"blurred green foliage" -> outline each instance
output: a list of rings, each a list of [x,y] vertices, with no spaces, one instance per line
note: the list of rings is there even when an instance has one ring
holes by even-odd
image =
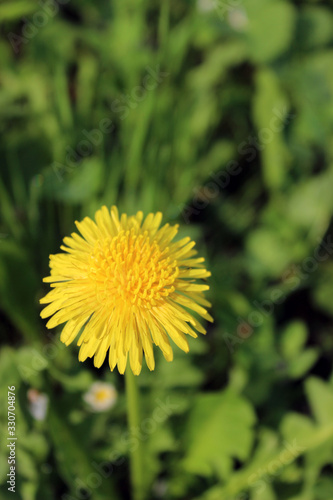
[[[333,417],[333,264],[332,260],[333,158],[333,14],[331,1],[243,0],[94,0],[43,1],[5,0],[0,3],[0,139],[1,167],[0,192],[1,437],[7,438],[7,386],[16,386],[17,462],[17,495],[23,500],[128,499],[128,451],[133,439],[144,440],[147,498],[214,500],[328,500],[332,497]],[[155,372],[144,371],[139,378],[143,418],[150,419],[136,437],[127,433],[123,379],[105,366],[97,371],[89,361],[80,366],[75,346],[67,349],[39,318],[39,299],[43,294],[42,277],[48,274],[48,254],[57,252],[63,237],[74,230],[74,220],[94,213],[103,204],[117,204],[122,212],[162,210],[167,221],[181,224],[180,234],[192,236],[207,257],[215,322],[206,337],[192,341],[190,355],[179,353],[171,364],[159,358]],[[115,384],[119,393],[117,404],[107,413],[92,413],[81,397],[97,379]],[[30,412],[28,389],[48,395],[47,418],[37,421]],[[0,451],[1,499],[13,498],[7,489],[8,451],[2,443]],[[159,408],[164,418],[153,417]]]

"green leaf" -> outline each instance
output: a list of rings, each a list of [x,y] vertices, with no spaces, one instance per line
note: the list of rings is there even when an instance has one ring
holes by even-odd
[[[277,497],[272,487],[269,483],[270,482],[264,482],[266,483],[262,485],[253,492],[251,492],[251,500],[277,500]]]
[[[32,456],[36,458],[40,462],[45,461],[49,448],[49,444],[44,435],[37,432],[38,431],[33,431],[28,434],[20,436],[20,443],[26,450],[30,452]]]
[[[21,498],[24,500],[34,500],[36,499],[36,495],[38,488],[38,480],[33,480],[35,481],[31,481],[23,482],[21,486]]]
[[[299,38],[301,41],[303,47],[312,48],[327,44],[331,41],[333,28],[333,17],[331,12],[326,8],[320,6],[304,5],[300,13],[299,22]]]
[[[49,363],[47,357],[43,353],[41,344],[39,347],[36,343],[36,347],[22,347],[15,353],[15,357],[18,371],[23,381],[24,381],[34,387],[41,388],[43,383],[40,374],[43,371],[48,367]]]
[[[282,240],[277,232],[267,228],[259,228],[250,232],[247,241],[247,250],[256,267],[257,272],[269,274],[268,275],[278,277],[284,269],[286,269],[291,259],[289,246]]]
[[[320,379],[316,377],[310,377],[306,382],[305,386],[307,395],[309,399],[310,405],[316,419],[320,424],[328,424],[332,423],[333,415],[333,388],[324,382]]]
[[[48,422],[49,424],[48,431],[55,450],[55,454],[59,470],[63,478],[70,488],[75,488],[75,479],[79,479],[85,483],[85,478],[92,474],[96,474],[96,469],[92,466],[92,461],[80,443],[73,434],[70,428],[64,420],[56,411],[56,406],[54,400],[50,407]],[[99,475],[101,482],[97,490],[95,490],[94,494],[98,500],[104,498],[107,493],[114,498],[117,498],[113,490],[113,485],[110,478],[103,478]]]
[[[281,432],[283,436],[287,442],[293,442],[295,439],[297,443],[301,443],[312,434],[316,431],[316,427],[313,421],[309,418],[303,415],[296,413],[288,413],[284,418],[281,424]]]
[[[293,37],[296,17],[294,7],[289,3],[285,1],[255,0],[247,0],[245,5],[249,20],[248,33],[249,50],[254,61],[259,62],[267,62],[273,60],[287,50],[290,46]]]
[[[38,477],[38,473],[32,455],[24,450],[20,447],[18,447],[16,451],[17,455],[17,461],[20,475],[28,479],[34,480]]]
[[[313,233],[313,243],[317,244],[319,236],[323,235],[317,232],[327,225],[333,208],[333,203],[331,193],[332,177],[332,173],[328,171],[323,174],[308,179],[294,189],[287,201],[287,207],[290,220],[303,227],[307,230],[311,229]]]
[[[166,363],[162,361],[159,367],[159,372],[158,376],[161,380],[161,384],[165,387],[185,387],[198,386],[202,381],[204,375],[201,370],[192,363],[185,356],[181,356],[174,359],[172,363]],[[180,372],[183,376],[179,377]]]
[[[315,490],[316,500],[327,500],[331,496],[333,489],[333,481],[331,477],[324,477],[320,478],[314,489]]]
[[[317,433],[317,427],[311,419],[303,415],[295,413],[291,413],[286,415],[281,424],[281,432],[287,443],[297,446],[302,446],[306,441]],[[321,444],[314,449],[307,450],[305,446],[305,472],[309,477],[313,476],[315,481],[319,475],[322,467],[331,461],[333,446],[332,437]]]
[[[316,286],[313,291],[313,295],[315,303],[324,311],[332,315],[333,313],[333,288],[332,284],[333,276],[333,267],[330,263],[325,267],[325,272],[320,275]],[[328,253],[322,249],[321,254],[328,257]]]
[[[0,380],[5,388],[0,391],[0,411],[6,411],[5,404],[7,401],[7,391],[8,385],[13,386],[14,384],[16,391],[19,389],[21,382],[18,370],[17,369],[17,364],[16,351],[8,346],[2,346],[0,353]]]
[[[32,13],[36,10],[36,4],[33,2],[25,1],[14,2],[12,1],[4,4],[0,6],[0,16],[1,22],[14,20],[23,18],[23,17],[28,15]]]
[[[300,321],[293,321],[286,327],[282,334],[281,341],[281,350],[284,357],[288,360],[295,358],[300,352],[304,346],[306,342],[308,334],[306,324]]]
[[[253,113],[254,119],[257,129],[257,139],[259,144],[258,148],[262,158],[263,175],[266,186],[270,189],[280,188],[284,184],[289,160],[289,154],[283,139],[283,131],[288,120],[288,104],[286,98],[281,89],[277,75],[270,69],[265,68],[259,70],[256,75],[256,91],[253,103]]]
[[[203,63],[190,72],[188,76],[189,80],[189,86],[194,89],[197,90],[209,89],[213,85],[221,81],[221,79],[230,67],[240,64],[245,59],[246,53],[246,46],[243,41],[236,40],[228,43],[224,43],[223,47],[218,46],[208,54]]]
[[[254,485],[260,481],[260,484],[265,481],[265,477],[274,466],[275,475],[288,464],[285,462],[292,460],[296,460],[299,456],[312,451],[314,452],[325,443],[333,438],[333,425],[332,424],[319,428],[315,428],[315,432],[304,434],[304,423],[301,427],[301,433],[297,435],[305,437],[297,443],[295,438],[290,442],[284,442],[279,449],[272,449],[271,454],[266,453],[257,460],[252,460],[249,465],[235,472],[231,477],[226,485],[219,489],[218,496],[211,496],[208,500],[228,500],[232,498],[242,491],[247,491],[251,485]],[[280,468],[275,468],[278,463]]]
[[[314,364],[317,360],[319,356],[320,351],[316,348],[310,348],[302,352],[297,357],[292,360],[288,368],[289,375],[293,378],[297,378],[301,377],[308,371],[309,371]]]
[[[207,476],[217,473],[224,478],[231,472],[233,458],[237,458],[242,461],[246,459],[250,451],[254,437],[252,427],[255,421],[255,416],[251,405],[243,398],[228,390],[222,393],[215,393],[199,395],[195,401],[194,406],[189,418],[185,440],[188,447],[183,465],[187,471],[196,474]]]
[[[94,379],[91,373],[81,368],[77,373],[73,373],[68,375],[60,370],[56,369],[54,366],[50,366],[50,371],[51,375],[57,380],[62,383],[68,392],[73,392],[86,390],[92,383]]]
[[[96,157],[93,157],[83,160],[74,167],[67,164],[66,159],[62,162],[53,162],[53,168],[48,170],[44,180],[43,189],[43,196],[69,203],[81,203],[88,200],[95,195],[101,187],[102,179],[102,171],[103,167],[100,159]]]

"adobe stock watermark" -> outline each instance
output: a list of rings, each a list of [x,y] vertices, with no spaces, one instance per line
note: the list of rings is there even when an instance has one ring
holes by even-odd
[[[48,22],[58,14],[60,9],[59,5],[66,5],[71,0],[39,0],[38,3],[39,9],[29,18],[23,18],[24,24],[19,34],[11,32],[6,35],[15,53],[19,53],[21,46],[30,42],[39,32],[43,28],[48,24]]]
[[[292,444],[286,441],[283,444],[284,448],[276,458],[267,463],[265,467],[260,468],[254,473],[249,476],[248,481],[248,486],[251,490],[251,497],[254,493],[259,494],[264,492],[268,484],[272,483],[279,474],[281,474],[284,468],[291,463],[307,450],[306,448],[298,444],[296,439],[294,439]],[[250,495],[244,491],[232,500],[250,500]]]
[[[230,160],[224,169],[216,173],[210,171],[210,180],[203,187],[193,189],[194,195],[190,204],[180,208],[182,216],[186,224],[190,223],[190,216],[197,215],[211,203],[211,201],[218,197],[223,190],[227,188],[230,183],[232,178],[240,174],[244,169],[238,160]],[[275,134],[281,132],[287,123],[293,119],[295,115],[288,113],[287,108],[274,108],[272,112],[272,117],[267,127],[261,128],[256,136],[249,135],[248,138],[239,144],[237,150],[240,156],[243,156],[247,163],[254,161],[260,151],[264,150],[267,145],[272,142]]]
[[[81,133],[82,138],[74,148],[68,145],[66,146],[65,151],[66,155],[64,163],[56,161],[52,162],[52,168],[58,180],[62,183],[65,173],[73,172],[80,164],[84,158],[91,156],[96,148],[102,144],[105,136],[109,135],[115,130],[115,125],[110,118],[103,118],[99,123],[97,127],[90,130],[83,129]],[[165,78],[169,76],[169,73],[160,70],[160,67],[152,68],[147,65],[145,75],[142,80],[141,85],[135,86],[130,93],[120,95],[119,98],[113,100],[110,105],[110,110],[112,113],[119,114],[119,119],[124,120],[128,117],[131,111],[137,108],[142,101],[147,97],[148,93],[153,91],[162,83]]]
[[[116,467],[123,465],[126,459],[121,452],[113,451],[109,455],[107,460],[101,462],[91,461],[92,472],[86,478],[75,478],[74,482],[75,486],[74,496],[67,494],[61,495],[61,500],[85,500],[91,497],[93,491],[100,487],[104,480],[111,477]],[[156,430],[158,425],[166,421],[178,408],[179,404],[172,401],[168,396],[164,402],[159,399],[155,400],[156,406],[150,417],[143,419],[138,427],[132,427],[121,435],[120,442],[120,446],[126,446],[131,453],[138,448],[140,442],[146,441]]]
[[[270,292],[269,297],[261,301],[257,300],[253,301],[253,309],[245,319],[238,316],[237,319],[238,325],[236,329],[236,334],[231,334],[224,331],[223,338],[231,354],[234,352],[236,347],[244,343],[244,341],[251,337],[255,329],[262,325],[266,317],[272,315],[276,306],[281,304],[286,300],[287,296],[278,286]],[[307,257],[298,265],[292,264],[283,274],[281,278],[284,287],[287,287],[289,292],[295,291],[304,281],[308,279],[311,274],[316,271],[320,263],[326,261],[333,253],[333,243],[331,235],[328,235],[324,241],[318,240],[319,245],[315,249],[312,256]]]

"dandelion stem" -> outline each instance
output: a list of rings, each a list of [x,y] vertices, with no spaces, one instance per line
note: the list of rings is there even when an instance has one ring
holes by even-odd
[[[137,440],[136,446],[131,446],[130,457],[130,468],[132,491],[132,500],[144,500],[144,484],[143,463],[142,442],[136,435],[135,430],[140,428],[139,393],[137,383],[137,378],[133,373],[129,366],[125,371],[127,403],[128,424],[130,435],[135,435]]]

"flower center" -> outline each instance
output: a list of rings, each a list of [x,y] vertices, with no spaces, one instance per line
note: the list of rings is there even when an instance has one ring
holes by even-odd
[[[109,391],[105,390],[106,389],[101,389],[96,392],[95,397],[96,401],[100,401],[99,402],[103,401],[109,397],[110,395]]]
[[[156,241],[151,241],[147,231],[142,234],[135,234],[135,230],[120,231],[117,236],[97,242],[91,256],[89,274],[89,278],[95,282],[97,299],[112,308],[117,301],[121,300],[129,306],[134,305],[147,308],[159,305],[160,298],[167,296],[175,290],[173,284],[179,273],[176,260],[172,262],[167,255],[168,249],[162,251]]]

